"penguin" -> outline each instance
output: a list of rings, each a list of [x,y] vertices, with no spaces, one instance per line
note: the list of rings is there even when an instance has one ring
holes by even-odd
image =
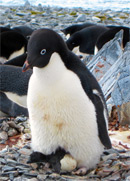
[[[20,67],[9,65],[0,65],[0,81],[1,85],[0,88],[0,92],[3,92],[7,97],[9,99],[20,106],[27,108],[27,94],[28,84],[30,77],[32,73],[32,70],[30,70],[24,74],[22,72],[22,67]]]
[[[0,33],[2,33],[6,31],[12,31],[10,28],[1,26],[0,29]]]
[[[4,58],[5,60],[9,60],[26,52],[26,49],[28,40],[21,34],[15,31],[6,31],[0,34],[1,42],[1,47],[0,58]]]
[[[98,37],[103,33],[109,29],[108,27],[96,25],[97,26],[91,26],[83,29],[77,32],[76,32],[71,36],[70,37],[66,42],[67,45],[69,49],[73,51],[74,53],[78,55],[82,55],[84,57],[88,55],[89,54],[94,54],[94,50],[95,44],[97,40]]]
[[[23,54],[18,56],[10,60],[3,63],[5,65],[12,65],[22,67],[26,59],[27,55],[27,53],[25,53]]]
[[[27,26],[15,26],[17,27],[12,27],[12,30],[14,30],[20,33],[24,36],[26,37],[30,37],[32,33],[34,30],[31,28]]]
[[[22,115],[26,116],[27,118],[28,116],[28,112],[27,108],[25,108],[21,106],[20,106],[9,99],[8,98],[3,92],[0,92],[0,117],[2,117],[6,115],[6,116],[11,117],[16,117]]]
[[[114,38],[115,34],[121,30],[122,28],[123,32],[123,37],[122,48],[124,48],[126,44],[126,43],[130,41],[130,39],[129,35],[130,29],[129,27],[119,26],[107,26],[111,28],[99,36],[95,45],[95,50],[94,54],[96,54],[103,46],[103,45],[109,41]]]
[[[96,24],[88,22],[88,23],[79,24],[75,24],[70,26],[66,28],[61,30],[65,35],[66,35],[67,39],[74,33],[84,28],[96,25]]]
[[[23,66],[23,73],[32,68],[33,72],[30,78],[29,83],[27,97],[27,105],[29,113],[29,119],[32,139],[31,142],[31,146],[34,153],[40,153],[44,155],[53,155],[59,147],[69,154],[67,158],[67,162],[65,162],[66,154],[63,158],[61,164],[61,168],[64,168],[64,163],[69,166],[72,159],[75,160],[77,170],[75,174],[85,174],[89,169],[94,168],[99,161],[100,157],[104,150],[104,148],[111,148],[111,142],[108,133],[108,116],[107,109],[103,93],[96,79],[76,55],[68,49],[65,42],[59,34],[50,29],[43,28],[33,32],[29,40],[27,48],[27,59]],[[67,171],[67,165],[65,170]]]

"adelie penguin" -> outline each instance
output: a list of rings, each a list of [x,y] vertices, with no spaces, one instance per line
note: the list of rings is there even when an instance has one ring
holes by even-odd
[[[67,39],[74,33],[81,30],[82,29],[88,27],[96,25],[94,23],[86,22],[88,23],[79,24],[75,24],[70,26],[66,28],[61,30],[65,35],[66,35]]]
[[[115,34],[121,30],[123,30],[123,37],[122,48],[124,48],[126,44],[126,43],[130,41],[129,32],[130,34],[130,29],[129,27],[119,26],[107,26],[111,28],[107,31],[106,31],[99,36],[95,45],[95,50],[94,54],[96,54],[103,46],[103,45],[114,38]]]
[[[0,105],[1,103],[0,110],[10,116],[11,116],[15,117],[19,115],[23,115],[28,116],[27,103],[27,98],[26,100],[27,94],[28,84],[30,77],[32,73],[32,70],[27,71],[29,72],[24,73],[23,74],[22,69],[23,68],[9,65],[0,65]]]
[[[87,170],[96,166],[100,159],[100,157],[104,150],[104,148],[111,148],[111,142],[107,131],[108,125],[108,116],[105,101],[100,87],[97,81],[94,77],[78,57],[69,50],[61,36],[52,30],[48,29],[39,29],[41,30],[34,31],[29,41],[27,48],[27,59],[23,67],[23,72],[27,71],[29,68],[33,68],[33,73],[30,77],[27,98],[27,105],[29,113],[29,119],[32,137],[31,144],[34,153],[39,154],[48,155],[53,154],[60,148],[66,152],[69,157],[64,156],[60,162],[62,170],[70,171],[77,167],[76,174],[85,174]],[[70,169],[69,166],[75,161],[75,166]]]
[[[75,53],[77,55],[83,55],[81,56],[85,57],[89,54],[94,54],[94,50],[97,39],[100,35],[109,29],[108,27],[97,25],[93,26],[92,26],[85,28],[84,28],[81,30],[76,32],[70,36],[70,37],[66,42],[67,45],[69,49]]]
[[[2,58],[6,60],[9,60],[18,56],[26,52],[26,49],[28,40],[21,34],[13,30],[9,31],[5,31],[0,34],[1,43],[1,47],[0,58]]]

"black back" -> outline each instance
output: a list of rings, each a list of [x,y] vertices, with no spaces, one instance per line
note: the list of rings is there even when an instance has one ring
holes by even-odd
[[[27,118],[28,116],[28,112],[27,108],[22,107],[8,99],[6,95],[2,92],[0,92],[0,111],[4,112],[5,113],[9,116],[12,117],[16,117],[22,115],[26,116]]]
[[[12,29],[20,33],[24,36],[27,37],[31,35],[34,30],[31,28],[27,26],[15,26],[17,27],[13,27]]]
[[[97,24],[91,23],[84,23],[82,24],[76,24],[68,27],[62,30],[61,30],[65,35],[70,34],[71,35],[76,32],[81,30],[81,29],[95,25]]]
[[[14,93],[20,96],[27,95],[28,85],[29,80],[32,73],[32,70],[30,70],[24,73],[23,74],[22,69],[21,67],[17,67],[8,65],[0,65],[0,81],[1,85],[0,87],[0,91],[5,92],[9,92]]]
[[[21,34],[15,31],[6,31],[0,34],[1,43],[0,56],[2,57],[6,57],[4,58],[8,59],[10,55],[14,52],[19,50],[23,47],[24,47],[26,52],[27,44],[27,39]]]
[[[109,29],[110,28],[108,28],[104,26],[91,26],[87,28],[85,28],[75,33],[71,36],[70,37],[66,42],[69,49],[72,50],[77,46],[79,46],[79,48],[80,52],[90,54],[94,54],[94,48],[97,40],[100,35]]]
[[[111,26],[110,29],[105,32],[98,37],[96,44],[96,46],[98,49],[99,50],[101,49],[103,45],[109,41],[114,38],[115,34],[121,30],[122,28],[123,32],[123,47],[125,47],[126,43],[130,41],[129,33],[130,29],[130,28],[121,26]]]
[[[5,62],[4,64],[7,65],[11,65],[18,66],[22,67],[27,57],[27,54],[25,53],[21,55],[14,58],[10,60]]]

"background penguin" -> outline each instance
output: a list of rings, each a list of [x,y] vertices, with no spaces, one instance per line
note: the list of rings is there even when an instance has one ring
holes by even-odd
[[[94,48],[98,37],[103,33],[109,29],[110,28],[108,28],[104,26],[99,26],[95,25],[97,26],[91,26],[83,29],[75,33],[71,36],[70,37],[66,42],[67,45],[69,49],[73,51],[75,54],[79,55],[83,55],[83,57],[87,55],[88,54],[94,54]]]
[[[28,116],[28,112],[27,108],[25,108],[21,106],[20,106],[7,98],[7,96],[2,92],[0,92],[0,117],[2,117],[4,112],[4,116],[5,116],[6,113],[6,116],[15,117],[22,115],[26,116],[27,118]]]
[[[12,59],[3,63],[5,65],[11,65],[18,66],[22,67],[26,59],[27,55],[27,53],[25,53]]]
[[[86,67],[79,59],[78,57],[69,50],[60,35],[53,31],[48,29],[42,29],[34,32],[29,41],[27,50],[28,52],[27,59],[23,67],[24,72],[30,68],[33,68],[33,73],[30,79],[27,98],[27,108],[28,106],[30,124],[32,137],[32,148],[34,152],[39,152],[45,155],[53,154],[59,147],[69,153],[71,157],[76,161],[79,175],[83,171],[82,167],[84,167],[85,171],[96,166],[105,147],[107,148],[111,148],[111,144],[107,130],[108,119],[106,106],[102,91],[98,83],[94,77]]]
[[[15,26],[17,27],[13,27],[12,30],[14,30],[20,33],[24,36],[26,37],[30,37],[32,33],[34,30],[31,28],[27,26]]]
[[[109,41],[114,38],[115,34],[122,29],[123,29],[123,48],[125,47],[126,43],[130,41],[129,32],[130,32],[130,28],[122,26],[107,26],[111,28],[105,32],[98,37],[95,47],[95,54],[101,49],[103,45]]]
[[[32,73],[32,70],[29,71],[24,74],[22,73],[22,69],[21,67],[17,67],[8,65],[0,65],[0,84],[1,82],[0,91],[4,93],[5,93],[8,98],[12,101],[16,103],[21,106],[26,108],[26,100],[28,85],[29,80]]]
[[[73,25],[61,30],[67,37],[67,39],[74,33],[84,28],[89,27],[95,25],[96,25],[96,24],[88,22],[89,23],[77,24]]]
[[[2,27],[1,25],[0,29],[0,33],[2,33],[8,31],[13,31],[11,29],[7,27]]]
[[[5,58],[7,60],[9,60],[26,52],[27,42],[28,42],[26,38],[21,34],[15,31],[6,31],[0,34],[1,42],[1,48],[0,57]]]

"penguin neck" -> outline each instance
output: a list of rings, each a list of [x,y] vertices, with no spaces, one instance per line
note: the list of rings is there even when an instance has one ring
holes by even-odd
[[[50,85],[57,83],[55,82],[61,80],[61,78],[67,70],[67,69],[64,63],[59,54],[55,52],[56,53],[53,53],[48,64],[45,67],[41,68],[34,67],[33,69],[33,73],[37,79],[38,81],[42,81],[42,83],[45,82],[43,83],[52,84]]]

